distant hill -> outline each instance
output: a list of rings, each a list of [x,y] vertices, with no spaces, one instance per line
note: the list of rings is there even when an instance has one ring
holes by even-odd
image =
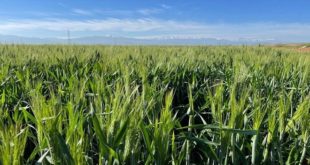
[[[254,44],[267,44],[278,43],[272,40],[254,40],[246,39],[230,40],[210,38],[169,38],[143,39],[123,37],[116,37],[94,36],[76,38],[72,38],[69,42],[67,39],[51,38],[42,38],[28,37],[24,37],[9,35],[0,35],[0,43],[5,44],[69,44],[67,43],[74,44],[93,44],[116,45],[238,45],[245,44],[249,45]]]

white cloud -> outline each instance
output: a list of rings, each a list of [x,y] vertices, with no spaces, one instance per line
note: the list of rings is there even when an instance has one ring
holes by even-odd
[[[59,2],[56,4],[61,7],[65,8],[67,6],[63,3]]]
[[[236,39],[245,38],[254,40],[257,39],[276,39],[300,41],[306,40],[310,41],[310,24],[290,23],[254,23],[232,24],[211,24],[187,21],[183,21],[165,20],[145,18],[137,19],[123,19],[110,18],[106,19],[75,20],[57,19],[52,19],[40,20],[36,19],[22,20],[13,20],[5,22],[0,22],[0,32],[3,34],[9,34],[13,35],[17,34],[21,35],[34,34],[38,31],[41,32],[39,37],[43,37],[44,33],[66,32],[68,30],[72,31],[72,34],[82,36],[116,34],[120,36],[128,36],[144,38],[167,38],[171,37],[192,38],[213,38],[228,39],[232,40]]]
[[[96,14],[113,16],[127,16],[127,17],[132,15],[135,14],[135,11],[127,10],[105,10],[99,9],[95,9],[92,11]]]
[[[120,19],[111,18],[107,19],[97,20],[98,19],[81,21],[73,20],[58,19],[40,20],[26,20],[12,21],[4,23],[0,23],[0,31],[25,30],[32,30],[41,29],[55,31],[61,31],[66,29],[70,29],[72,31],[100,31],[109,30],[135,32],[156,30],[163,31],[171,29],[185,30],[188,29],[198,29],[202,28],[201,25],[189,22],[182,22],[182,23],[174,21],[167,20],[167,21],[162,20],[150,19]]]
[[[143,9],[137,10],[137,12],[143,15],[149,15],[158,14],[164,11],[161,9],[153,8],[155,9]]]
[[[170,9],[171,7],[171,6],[164,4],[162,4],[161,7],[165,9]]]
[[[165,4],[161,4],[160,7],[156,8],[149,8],[141,9],[137,10],[137,12],[143,15],[150,15],[159,14],[165,12],[165,10],[167,10],[171,8],[172,7]]]
[[[85,10],[81,9],[74,9],[71,11],[75,14],[80,15],[89,15],[87,16],[92,15],[94,14],[90,11]]]
[[[152,8],[144,8],[133,10],[115,10],[103,9],[93,9],[85,10],[87,9],[76,8],[71,10],[73,14],[77,15],[92,16],[98,14],[115,16],[122,15],[127,15],[125,16],[134,15],[142,15],[147,16],[159,14],[164,12],[171,8],[172,7],[165,4],[161,4],[160,6]]]

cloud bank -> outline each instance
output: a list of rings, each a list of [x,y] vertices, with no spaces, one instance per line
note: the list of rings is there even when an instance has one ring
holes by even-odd
[[[253,23],[231,24],[224,23],[212,24],[202,23],[190,21],[184,21],[166,20],[150,18],[130,19],[109,18],[105,19],[72,20],[66,19],[34,19],[12,20],[4,22],[0,22],[0,34],[18,35],[30,37],[49,37],[48,34],[58,34],[60,35],[70,29],[72,36],[78,37],[100,35],[110,35],[127,36],[139,38],[167,38],[171,37],[180,38],[214,38],[234,40],[242,38],[253,39],[279,39],[284,40],[288,39],[294,41],[304,41],[306,42],[310,40],[310,24],[292,23]],[[76,13],[87,15],[92,14],[79,10],[75,10]],[[140,11],[147,15],[147,14],[156,11]]]

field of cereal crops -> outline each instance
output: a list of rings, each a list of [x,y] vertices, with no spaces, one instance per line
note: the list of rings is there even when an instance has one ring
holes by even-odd
[[[18,164],[155,164],[310,164],[310,53],[277,49],[261,46],[219,46],[215,47],[139,46],[34,46],[0,45],[0,165]]]

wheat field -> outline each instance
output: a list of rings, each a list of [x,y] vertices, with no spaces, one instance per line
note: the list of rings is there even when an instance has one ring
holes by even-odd
[[[36,164],[101,164],[170,164],[175,165],[192,164],[310,164],[310,53],[284,50],[261,46],[75,46],[49,45],[39,46],[21,45],[0,45],[0,165]]]

